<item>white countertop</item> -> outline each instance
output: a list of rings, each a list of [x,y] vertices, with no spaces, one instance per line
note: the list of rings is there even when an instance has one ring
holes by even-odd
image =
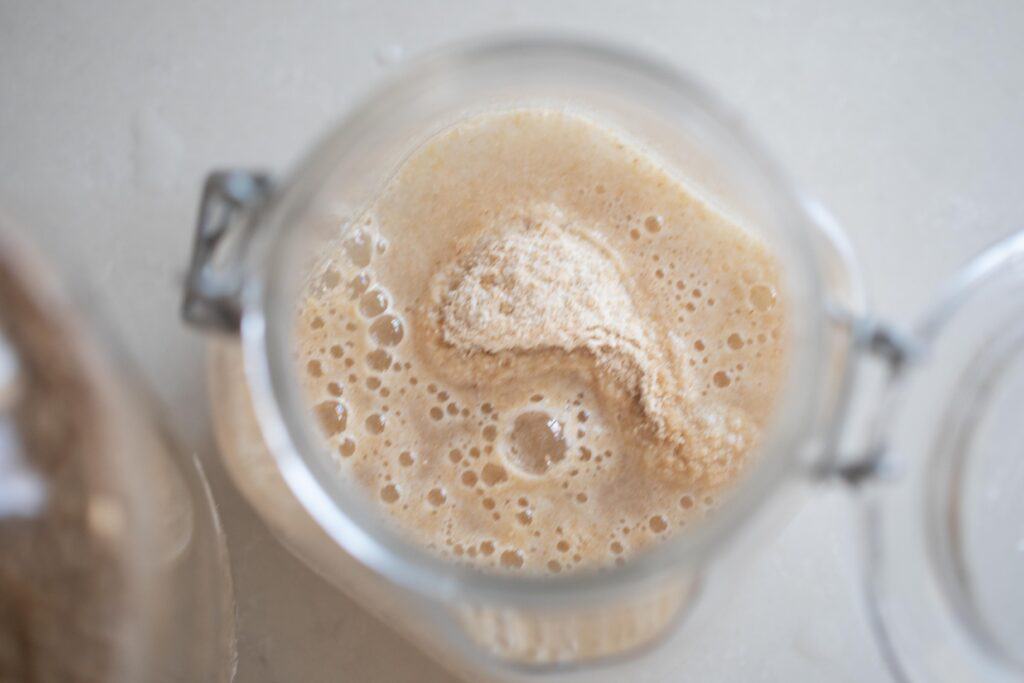
[[[184,441],[208,463],[227,531],[237,592],[240,629],[239,682],[449,681],[444,671],[304,568],[276,543],[220,471],[212,445],[203,382],[203,338],[179,323],[180,276],[188,256],[201,179],[211,167],[240,166],[283,170],[394,62],[451,39],[510,29],[561,28],[632,44],[687,69],[730,101],[808,192],[822,200],[846,226],[882,315],[904,321],[927,302],[938,285],[977,249],[1024,226],[1024,4],[1017,2],[920,2],[881,0],[840,3],[794,0],[771,3],[583,0],[492,2],[462,0],[275,2],[0,1],[0,206],[21,220],[42,248],[90,289],[162,397]],[[703,632],[669,640],[652,658],[606,672],[602,679],[639,681],[884,681],[884,671],[865,621],[846,500],[836,491],[816,497],[761,552],[735,587],[735,595]]]

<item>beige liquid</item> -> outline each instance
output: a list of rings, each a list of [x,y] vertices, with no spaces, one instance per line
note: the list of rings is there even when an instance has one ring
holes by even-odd
[[[407,159],[367,213],[359,217],[313,278],[300,314],[299,355],[313,410],[337,454],[341,475],[358,482],[406,534],[447,559],[500,570],[554,572],[616,564],[702,518],[742,470],[770,416],[785,361],[784,316],[777,263],[761,242],[702,202],[647,153],[599,124],[574,114],[536,109],[474,116],[432,138]]]

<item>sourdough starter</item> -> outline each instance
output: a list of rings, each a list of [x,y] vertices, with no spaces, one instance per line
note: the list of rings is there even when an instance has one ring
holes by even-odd
[[[785,317],[778,264],[762,242],[695,195],[647,150],[586,116],[554,110],[524,109],[473,116],[438,134],[411,154],[364,213],[342,222],[342,236],[323,258],[301,301],[297,349],[310,405],[337,458],[339,475],[356,481],[408,537],[452,561],[500,571],[551,573],[615,565],[707,516],[750,461],[770,416],[785,365]]]

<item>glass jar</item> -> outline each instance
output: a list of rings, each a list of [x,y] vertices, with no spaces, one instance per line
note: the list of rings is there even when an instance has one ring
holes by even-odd
[[[226,548],[205,477],[197,461],[180,453],[157,418],[145,393],[114,365],[78,301],[73,303],[48,269],[17,237],[0,216],[0,679],[14,681],[231,681],[234,669],[234,606]]]
[[[211,174],[203,196],[183,315],[193,324],[229,333],[212,340],[208,366],[216,426],[224,462],[239,488],[287,547],[334,584],[464,676],[484,671],[535,671],[591,665],[644,652],[683,619],[723,579],[727,557],[742,558],[792,511],[807,482],[846,481],[853,491],[876,494],[881,501],[902,496],[881,474],[887,472],[889,430],[860,428],[878,412],[872,397],[892,395],[928,334],[898,334],[868,318],[858,269],[842,233],[820,207],[797,194],[736,118],[707,92],[671,69],[618,49],[560,40],[509,41],[451,49],[413,64],[359,106],[281,183],[250,171]],[[338,238],[339,216],[358,216],[403,159],[428,138],[471,113],[533,105],[578,110],[625,132],[668,163],[689,187],[767,242],[783,266],[790,360],[774,418],[756,461],[710,518],[607,573],[569,573],[548,578],[489,574],[443,562],[398,535],[376,515],[358,488],[338,476],[303,397],[292,354],[297,297],[311,266],[327,241]],[[875,495],[861,495],[866,511],[878,509]],[[885,535],[870,523],[872,544]]]

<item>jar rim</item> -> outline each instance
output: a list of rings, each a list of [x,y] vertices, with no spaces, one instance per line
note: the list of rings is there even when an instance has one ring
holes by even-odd
[[[307,511],[338,544],[364,564],[401,586],[443,600],[469,595],[505,603],[548,605],[562,599],[580,600],[636,586],[682,568],[701,569],[716,550],[734,536],[804,461],[818,410],[820,375],[827,360],[824,345],[826,318],[822,281],[811,240],[814,221],[796,191],[730,110],[700,86],[675,69],[619,47],[560,36],[499,38],[450,47],[414,62],[362,101],[299,165],[260,216],[253,276],[248,278],[242,292],[242,334],[245,370],[264,438],[286,482]],[[476,571],[438,558],[388,527],[359,514],[313,455],[317,448],[292,361],[289,322],[294,306],[283,285],[288,276],[282,256],[296,238],[285,228],[313,197],[339,156],[345,154],[351,138],[405,101],[410,93],[434,87],[464,69],[519,63],[527,59],[555,67],[564,64],[646,82],[692,107],[693,113],[730,143],[773,196],[780,224],[786,227],[806,294],[796,341],[792,352],[785,393],[759,454],[760,462],[735,485],[729,501],[694,529],[674,536],[622,566],[598,573],[573,572],[551,577],[509,575]]]

